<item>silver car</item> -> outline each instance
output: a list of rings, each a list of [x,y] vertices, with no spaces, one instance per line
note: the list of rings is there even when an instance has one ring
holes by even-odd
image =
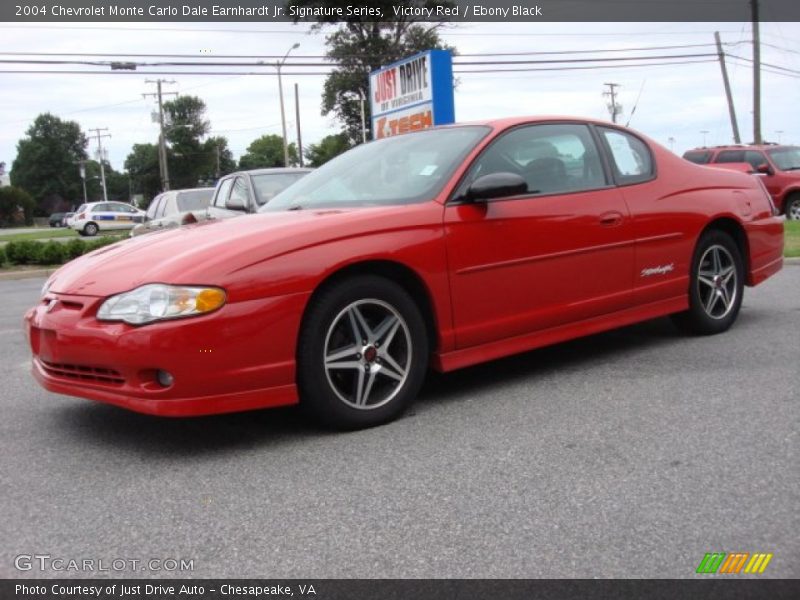
[[[260,207],[269,202],[272,198],[309,173],[314,169],[303,168],[267,168],[236,172],[226,176],[219,180],[215,189],[213,201],[203,215],[194,214],[199,220],[217,218],[226,218],[243,214],[256,212]]]
[[[196,211],[202,211],[208,207],[214,193],[214,188],[191,188],[193,189],[175,190],[161,193],[153,199],[146,213],[145,222],[134,227],[130,236],[135,236],[154,231],[177,227],[186,222],[193,222],[197,220],[191,215]]]

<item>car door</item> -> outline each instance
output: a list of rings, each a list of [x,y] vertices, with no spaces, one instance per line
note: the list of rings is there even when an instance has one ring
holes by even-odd
[[[444,218],[457,346],[463,348],[625,309],[630,305],[633,261],[633,235],[627,206],[604,166],[593,131],[584,123],[534,124],[513,129],[492,142],[473,163],[446,208]],[[520,195],[482,202],[459,201],[467,187],[480,176],[511,171],[524,177],[529,191]]]
[[[110,203],[98,203],[93,206],[90,212],[89,219],[97,224],[99,229],[104,230],[109,230],[115,228],[114,220],[115,214],[112,210]]]
[[[673,203],[669,198],[677,189],[669,176],[658,177],[657,166],[653,153],[646,142],[630,132],[611,127],[598,127],[599,138],[607,153],[613,176],[625,200],[630,212],[635,240],[633,304],[639,306],[673,299],[686,295],[686,276],[690,257],[686,251],[687,245],[686,238],[687,220],[692,216],[672,209]]]

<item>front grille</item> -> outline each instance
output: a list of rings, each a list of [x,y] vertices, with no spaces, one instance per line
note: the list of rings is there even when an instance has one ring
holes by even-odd
[[[50,376],[59,378],[88,381],[112,385],[123,385],[125,381],[121,374],[117,371],[109,368],[49,362],[39,359],[43,368]]]

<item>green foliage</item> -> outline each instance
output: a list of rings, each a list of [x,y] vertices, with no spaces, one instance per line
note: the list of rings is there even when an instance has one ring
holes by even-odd
[[[328,36],[326,56],[337,63],[325,81],[322,102],[322,115],[333,114],[344,126],[344,130],[353,145],[361,142],[361,97],[365,98],[367,137],[370,137],[369,73],[381,67],[413,54],[430,49],[444,49],[456,51],[441,41],[438,31],[442,24],[420,23],[395,17],[393,7],[398,3],[392,0],[379,0],[370,3],[370,7],[382,9],[383,20],[362,21],[355,18],[340,24],[330,17],[317,18],[318,26],[334,25],[339,28]],[[325,0],[290,0],[288,5],[302,7],[345,7],[349,2]],[[402,3],[406,6],[453,7],[454,3],[444,0],[410,0]]]
[[[81,239],[75,238],[63,244],[64,248],[65,256],[66,260],[71,260],[83,254],[85,250],[86,245]]]
[[[38,263],[41,255],[42,243],[30,240],[24,241],[13,241],[6,244],[5,251],[9,263],[22,265]]]
[[[82,199],[82,185],[77,162],[86,158],[87,139],[76,122],[63,120],[49,113],[45,113],[38,116],[26,132],[26,136],[17,143],[17,155],[11,170],[12,184],[28,191],[36,201],[36,214],[44,216],[65,208],[77,200]]]
[[[66,258],[66,254],[64,244],[52,240],[42,244],[37,259],[37,263],[44,265],[51,265],[60,264],[64,262]]]
[[[125,160],[124,167],[131,177],[133,192],[143,194],[148,205],[151,199],[160,192],[161,188],[157,146],[153,144],[134,144],[131,151]]]
[[[318,167],[352,147],[345,132],[339,134],[329,135],[324,138],[317,144],[310,145],[304,152],[308,166],[313,167]]]
[[[66,243],[62,243],[52,240],[45,242],[32,240],[12,241],[7,244],[4,249],[5,261],[12,265],[29,265],[33,264],[46,265],[58,265],[99,248],[118,242],[120,238],[108,236],[85,242],[80,239],[73,239]],[[0,257],[0,265],[4,258]]]
[[[13,186],[0,187],[0,225],[4,226],[18,222],[22,218],[26,224],[32,224],[36,203],[32,196],[23,189]]]
[[[258,138],[249,145],[245,154],[240,157],[239,165],[239,169],[273,168],[278,167],[284,167],[283,139],[280,135],[265,135]],[[292,143],[288,145],[289,166],[297,166],[299,163],[296,145]]]
[[[0,267],[1,267],[5,264],[6,260],[6,256],[4,248],[0,245]]]

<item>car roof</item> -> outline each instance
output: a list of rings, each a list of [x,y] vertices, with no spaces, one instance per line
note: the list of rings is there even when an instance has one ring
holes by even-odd
[[[793,145],[766,143],[760,144],[735,144],[712,146],[697,147],[686,151],[687,152],[705,152],[714,151],[737,150],[764,150],[784,148],[789,148],[793,147]]]
[[[297,173],[307,173],[315,170],[311,168],[291,167],[280,167],[278,168],[264,168],[247,170],[237,171],[225,176],[228,177],[238,175],[247,174],[251,175],[272,174]]]
[[[488,126],[498,130],[517,125],[541,122],[568,122],[589,123],[597,125],[628,129],[619,124],[600,119],[570,115],[539,115],[535,116],[522,116],[508,117],[496,119],[465,122],[443,126],[444,128],[451,127],[472,126],[479,125]]]

